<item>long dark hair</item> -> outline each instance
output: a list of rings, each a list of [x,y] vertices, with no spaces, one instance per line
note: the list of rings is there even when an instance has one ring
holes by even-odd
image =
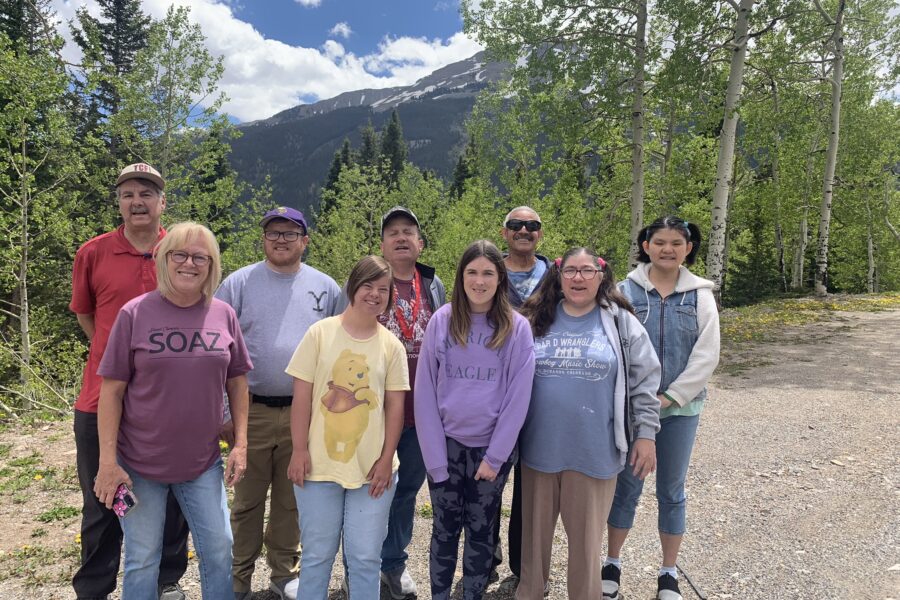
[[[701,243],[701,234],[698,226],[685,220],[675,216],[667,216],[658,219],[649,225],[640,230],[637,241],[638,243],[638,252],[637,261],[644,263],[651,263],[650,257],[643,248],[643,242],[649,242],[655,233],[662,229],[671,229],[683,235],[686,241],[693,244],[692,248],[684,260],[687,265],[693,265],[699,252]]]
[[[508,276],[502,255],[497,247],[489,240],[478,240],[469,245],[464,252],[458,265],[451,300],[452,304],[449,328],[451,335],[459,345],[465,346],[471,327],[471,318],[468,298],[465,293],[463,280],[465,268],[474,260],[481,257],[488,259],[496,268],[498,275],[498,285],[487,314],[488,323],[495,329],[487,345],[491,349],[497,349],[501,347],[512,332],[512,307],[508,298]]]
[[[535,337],[545,336],[555,319],[557,306],[564,296],[561,284],[561,272],[570,258],[577,255],[586,254],[593,258],[603,276],[595,298],[598,305],[606,309],[615,304],[626,310],[633,312],[631,304],[616,286],[614,274],[609,264],[592,249],[584,247],[572,247],[561,258],[551,263],[550,271],[545,275],[536,291],[532,294],[522,307],[521,312],[530,322]]]

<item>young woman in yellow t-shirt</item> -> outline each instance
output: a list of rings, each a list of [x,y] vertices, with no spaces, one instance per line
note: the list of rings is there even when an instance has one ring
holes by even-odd
[[[300,517],[302,553],[298,598],[325,598],[335,557],[341,541],[350,578],[349,583],[352,600],[378,600],[379,594],[380,552],[386,534],[398,463],[395,452],[403,424],[404,392],[410,388],[405,348],[398,339],[379,323],[377,317],[391,308],[393,289],[392,269],[382,257],[366,256],[353,268],[346,287],[350,303],[343,313],[311,325],[285,371],[295,378],[291,422],[293,452],[287,476],[293,481]]]

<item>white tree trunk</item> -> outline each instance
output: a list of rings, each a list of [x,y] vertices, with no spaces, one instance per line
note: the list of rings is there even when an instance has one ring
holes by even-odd
[[[893,178],[885,179],[883,190],[883,197],[882,197],[884,209],[884,218],[886,226],[898,243],[900,243],[900,233],[890,221],[890,200],[894,183]]]
[[[809,240],[808,214],[811,200],[810,187],[813,177],[813,172],[815,165],[815,156],[820,140],[820,134],[818,131],[811,142],[806,164],[806,171],[803,188],[802,215],[798,235],[798,241],[794,256],[792,275],[791,289],[797,291],[803,290],[804,282],[804,275],[806,259],[805,255]]]
[[[736,130],[739,117],[737,110],[740,99],[747,48],[749,21],[756,0],[741,0],[738,6],[732,45],[733,52],[725,98],[724,120],[719,142],[716,179],[711,214],[711,223],[707,259],[707,277],[713,281],[716,298],[720,300],[726,267],[725,251],[728,211],[728,199],[732,184]]]
[[[868,196],[866,196],[867,224],[867,258],[868,262],[867,277],[867,289],[868,293],[873,293],[877,292],[876,272],[875,251],[875,243],[873,237],[873,224],[872,213]]]
[[[837,14],[833,22],[834,27],[832,37],[834,56],[832,64],[831,81],[832,92],[831,119],[823,180],[823,194],[821,204],[816,258],[815,291],[816,296],[825,296],[827,292],[827,276],[829,240],[834,181],[839,143],[841,102],[844,55],[843,48],[843,17],[846,1],[839,0]]]
[[[795,250],[792,273],[791,284],[791,289],[797,291],[803,289],[805,264],[805,255],[808,243],[809,232],[808,231],[808,207],[804,206],[798,233],[798,242]]]
[[[778,266],[781,283],[782,291],[787,292],[788,286],[786,277],[785,252],[782,226],[781,197],[780,156],[781,144],[781,135],[776,129],[774,140],[772,158],[772,177],[775,202],[775,240]],[[773,108],[777,119],[780,120],[780,107],[777,84],[772,80]]]
[[[631,235],[630,266],[633,270],[637,265],[638,245],[637,236],[643,226],[644,182],[643,149],[644,129],[644,117],[643,100],[645,76],[646,48],[647,0],[637,0],[637,19],[635,35],[635,61],[633,83],[632,128],[632,173],[631,196],[631,224],[630,231]]]
[[[19,199],[20,218],[19,229],[19,270],[17,278],[19,302],[20,346],[20,364],[19,375],[20,383],[24,385],[28,383],[31,360],[30,325],[29,316],[30,312],[28,290],[29,283],[28,278],[29,245],[30,191],[28,185],[29,178],[26,174],[28,169],[27,155],[28,147],[24,140],[28,137],[24,135],[21,150],[22,163],[21,168]],[[23,409],[31,410],[30,391],[27,387],[23,391]]]

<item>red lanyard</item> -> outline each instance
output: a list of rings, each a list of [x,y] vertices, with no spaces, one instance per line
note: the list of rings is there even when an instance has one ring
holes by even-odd
[[[413,298],[410,304],[411,308],[411,320],[408,324],[398,303],[399,295],[396,285],[394,291],[394,309],[395,317],[403,338],[407,340],[414,341],[414,327],[417,320],[422,295],[421,292],[421,276],[417,269],[413,281]]]

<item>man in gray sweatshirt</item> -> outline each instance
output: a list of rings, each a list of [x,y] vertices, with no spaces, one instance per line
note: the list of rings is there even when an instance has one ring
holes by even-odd
[[[271,574],[270,589],[283,600],[296,600],[300,553],[298,515],[292,484],[286,475],[292,451],[290,428],[290,410],[292,398],[292,378],[283,371],[310,325],[335,313],[341,290],[331,277],[302,262],[302,257],[309,240],[307,223],[301,211],[288,207],[279,207],[266,213],[261,222],[266,260],[240,268],[223,281],[215,295],[235,309],[254,367],[248,375],[251,398],[248,426],[247,470],[243,479],[236,484],[231,516],[233,535],[233,581],[235,600],[244,600],[252,597],[251,584],[255,563],[265,542]],[[263,534],[266,496],[271,485],[269,522]]]

